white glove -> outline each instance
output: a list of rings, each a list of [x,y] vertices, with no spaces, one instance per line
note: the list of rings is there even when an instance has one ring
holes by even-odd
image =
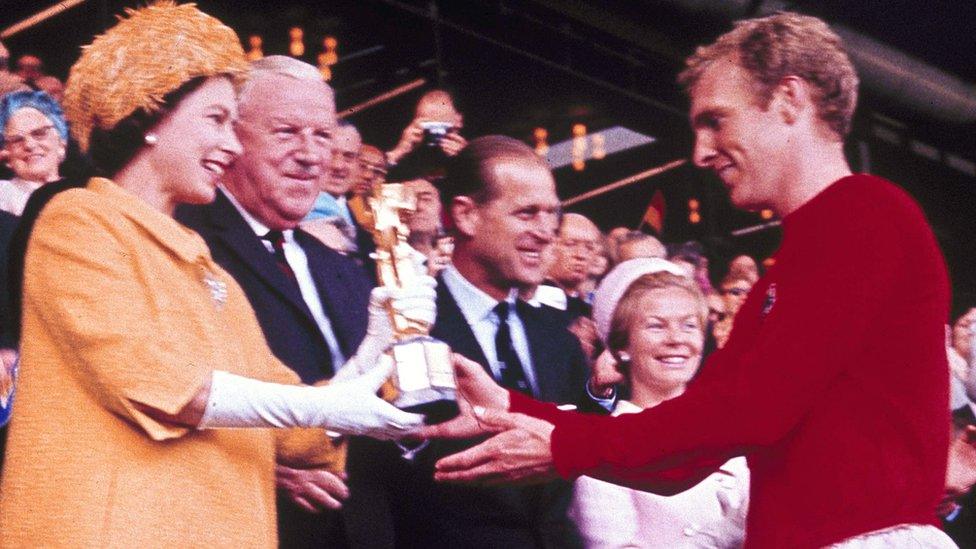
[[[387,308],[387,302],[400,314],[409,319],[432,325],[436,318],[436,279],[426,275],[417,275],[411,283],[400,288],[375,287],[371,292],[368,308],[369,315],[367,332],[356,353],[333,377],[333,381],[341,381],[368,371],[378,365],[380,356],[394,343],[394,331]]]
[[[376,396],[377,391],[391,373],[390,366],[375,368],[359,377],[321,387],[288,385],[264,382],[220,371],[214,371],[206,410],[198,427],[202,429],[215,428],[275,427],[279,428],[302,427],[325,428],[342,434],[363,435],[383,440],[393,440],[403,437],[423,425],[423,416],[402,411]]]

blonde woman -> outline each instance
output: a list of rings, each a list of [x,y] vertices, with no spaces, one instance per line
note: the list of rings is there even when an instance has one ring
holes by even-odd
[[[608,274],[597,290],[594,301],[594,317],[598,333],[615,359],[629,389],[629,399],[619,401],[613,413],[616,417],[652,408],[683,393],[700,366],[707,312],[707,303],[698,286],[678,265],[659,259],[640,258],[622,262]],[[749,476],[744,457],[729,461],[698,484],[679,494],[667,497],[623,487],[589,477],[581,477],[576,481],[574,499],[570,512],[578,525],[586,547],[603,549],[618,548],[737,547],[743,543]]]

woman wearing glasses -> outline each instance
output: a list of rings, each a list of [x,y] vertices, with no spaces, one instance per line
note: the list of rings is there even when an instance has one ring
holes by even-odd
[[[59,168],[65,157],[68,138],[68,127],[59,104],[46,93],[38,91],[22,91],[6,94],[0,102],[0,145],[2,158],[14,175],[10,181],[0,181],[0,210],[20,216],[31,193],[42,185],[60,179]]]

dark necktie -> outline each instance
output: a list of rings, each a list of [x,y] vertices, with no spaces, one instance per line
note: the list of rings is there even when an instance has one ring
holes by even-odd
[[[272,230],[261,238],[268,241],[272,244],[273,252],[273,256],[278,267],[290,280],[297,281],[296,275],[287,261],[284,251],[284,236],[282,231]]]
[[[500,370],[502,386],[531,396],[531,391],[521,362],[514,348],[509,327],[507,322],[509,311],[509,303],[501,300],[494,309],[499,321],[495,339],[496,352]]]

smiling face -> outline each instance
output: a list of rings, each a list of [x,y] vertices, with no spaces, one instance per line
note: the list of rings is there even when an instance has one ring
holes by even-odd
[[[330,159],[321,182],[321,190],[330,194],[335,197],[341,197],[348,193],[359,178],[359,165],[358,160],[361,141],[358,131],[353,126],[342,126],[335,129]]]
[[[319,181],[331,153],[332,135],[336,121],[334,102],[331,90],[324,82],[298,79],[278,74],[262,74],[250,83],[246,95],[241,98],[241,117],[236,131],[246,152],[229,172],[225,185],[246,210],[271,229],[284,230],[294,228],[310,211],[319,191]]]
[[[141,153],[153,171],[159,175],[162,181],[163,209],[171,208],[180,203],[202,204],[212,202],[217,184],[225,172],[243,150],[233,131],[233,123],[237,115],[236,99],[232,83],[225,77],[212,77],[198,88],[184,97],[169,114],[150,131],[157,136],[155,145],[144,147]]]
[[[637,314],[631,319],[628,341],[625,350],[631,358],[629,376],[635,404],[646,406],[680,394],[699,369],[704,338],[700,302],[691,292],[679,287],[664,287],[643,292],[638,301]]]
[[[695,139],[693,159],[697,166],[714,171],[728,189],[732,203],[738,207],[751,210],[770,208],[777,212],[784,193],[783,186],[791,163],[788,157],[790,150],[790,125],[786,124],[775,108],[762,108],[756,103],[749,74],[732,60],[720,60],[714,62],[705,70],[691,91],[690,117]]]
[[[494,159],[490,169],[493,182],[491,196],[484,204],[476,204],[468,197],[455,198],[454,219],[460,234],[455,247],[455,262],[466,278],[487,293],[498,299],[504,298],[510,289],[536,285],[543,281],[548,266],[543,255],[553,243],[558,225],[559,202],[555,189],[555,182],[548,169],[533,158],[504,158]]]
[[[30,107],[24,107],[15,112],[10,118],[4,131],[4,149],[7,154],[7,164],[18,178],[29,181],[43,183],[54,181],[59,178],[59,166],[65,155],[65,144],[49,118],[38,110]]]
[[[960,355],[968,360],[972,352],[972,342],[974,330],[974,323],[976,323],[976,308],[971,308],[954,323],[952,331],[952,343],[954,348],[958,351]]]

